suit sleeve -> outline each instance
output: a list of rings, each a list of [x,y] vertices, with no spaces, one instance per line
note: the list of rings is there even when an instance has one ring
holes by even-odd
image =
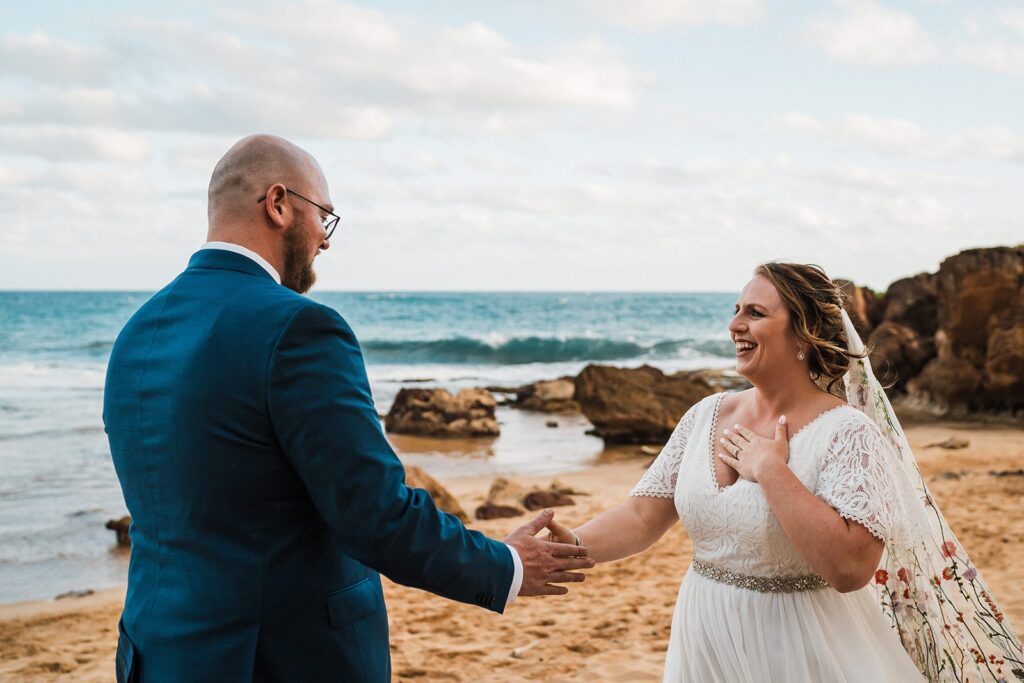
[[[508,546],[465,528],[458,519],[438,510],[425,490],[406,487],[403,467],[384,436],[370,391],[360,348],[352,330],[338,313],[327,307],[312,303],[292,316],[274,347],[268,375],[268,409],[282,449],[304,483],[318,511],[331,526],[344,552],[400,584],[424,589],[450,599],[479,605],[501,613],[513,579],[513,562]]]

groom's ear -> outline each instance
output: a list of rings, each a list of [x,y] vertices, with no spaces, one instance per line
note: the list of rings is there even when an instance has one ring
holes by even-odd
[[[294,211],[289,200],[286,187],[280,183],[275,183],[269,187],[262,203],[267,219],[277,228],[283,229],[292,224],[294,217]]]

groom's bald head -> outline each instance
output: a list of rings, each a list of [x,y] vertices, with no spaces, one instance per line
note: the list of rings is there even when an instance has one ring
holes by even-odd
[[[256,200],[272,183],[282,183],[289,187],[294,187],[300,191],[320,182],[324,178],[320,167],[310,154],[296,145],[280,137],[262,134],[245,137],[231,147],[215,166],[210,181],[208,193],[208,217],[211,227],[221,221],[242,218],[256,210]]]
[[[307,291],[315,280],[313,261],[317,254],[329,248],[328,234],[325,229],[333,208],[326,179],[319,165],[309,153],[283,138],[269,135],[253,135],[238,141],[217,163],[211,176],[208,193],[208,241],[230,243],[247,248],[264,258],[280,275],[282,284],[300,293]]]

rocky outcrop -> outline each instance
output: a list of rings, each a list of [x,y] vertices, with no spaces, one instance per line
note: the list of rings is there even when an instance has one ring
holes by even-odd
[[[935,335],[936,355],[908,385],[909,392],[942,409],[974,411],[1018,411],[1024,409],[1024,247],[1000,247],[964,251],[943,261],[935,278],[938,326]]]
[[[462,437],[497,436],[500,432],[495,416],[496,403],[490,392],[482,389],[464,389],[453,395],[445,389],[415,389],[403,388],[399,392],[385,419],[385,427],[388,432],[438,437]]]
[[[426,490],[431,497],[436,507],[441,510],[457,517],[464,523],[469,523],[469,518],[458,501],[445,487],[419,467],[413,465],[405,466],[405,481],[407,486]]]
[[[923,273],[916,276],[895,281],[888,288],[876,309],[878,314],[873,323],[877,325],[886,321],[898,324],[913,330],[923,337],[930,338],[934,336],[938,326],[938,302],[934,274]]]
[[[873,329],[880,305],[880,298],[878,294],[869,288],[855,285],[852,281],[837,279],[836,283],[844,295],[844,306],[860,336],[866,339]]]
[[[909,379],[915,377],[935,354],[934,342],[930,336],[925,336],[911,328],[896,322],[884,321],[875,329],[870,338],[870,359],[874,372],[881,382],[892,392],[900,392],[904,390]]]
[[[988,338],[984,368],[984,387],[990,401],[1016,409],[1024,407],[1024,308],[1018,300],[1017,310],[1008,313],[993,325]]]
[[[664,443],[686,410],[706,396],[721,391],[720,387],[714,387],[696,373],[682,372],[667,376],[656,368],[648,366],[632,369],[595,365],[590,365],[584,369],[576,379],[576,399],[585,415],[594,426],[593,433],[604,439],[606,443]]]
[[[893,394],[905,393],[909,380],[918,375],[928,361],[935,356],[934,336],[937,329],[937,298],[934,275],[926,273],[894,282],[875,306],[873,319],[874,331],[863,339],[868,339],[871,350],[871,362],[876,374]]]
[[[554,380],[536,382],[519,388],[516,393],[515,407],[526,410],[549,413],[568,414],[577,414],[581,411],[579,404],[574,400],[575,394],[575,379],[570,376]]]
[[[880,299],[869,296],[870,290],[843,282],[848,311],[862,337],[870,344],[873,369],[894,397],[905,395],[908,407],[939,413],[997,412],[1014,414],[1024,411],[1024,246],[972,249],[943,260],[937,273],[925,273],[895,281]]]

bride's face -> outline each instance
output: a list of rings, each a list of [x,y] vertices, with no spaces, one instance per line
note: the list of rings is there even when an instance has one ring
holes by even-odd
[[[767,374],[774,374],[795,364],[799,347],[798,341],[790,326],[790,315],[782,299],[773,285],[765,277],[755,276],[742,290],[736,305],[736,312],[728,327],[736,348],[737,372],[753,382],[758,377],[763,377]]]

